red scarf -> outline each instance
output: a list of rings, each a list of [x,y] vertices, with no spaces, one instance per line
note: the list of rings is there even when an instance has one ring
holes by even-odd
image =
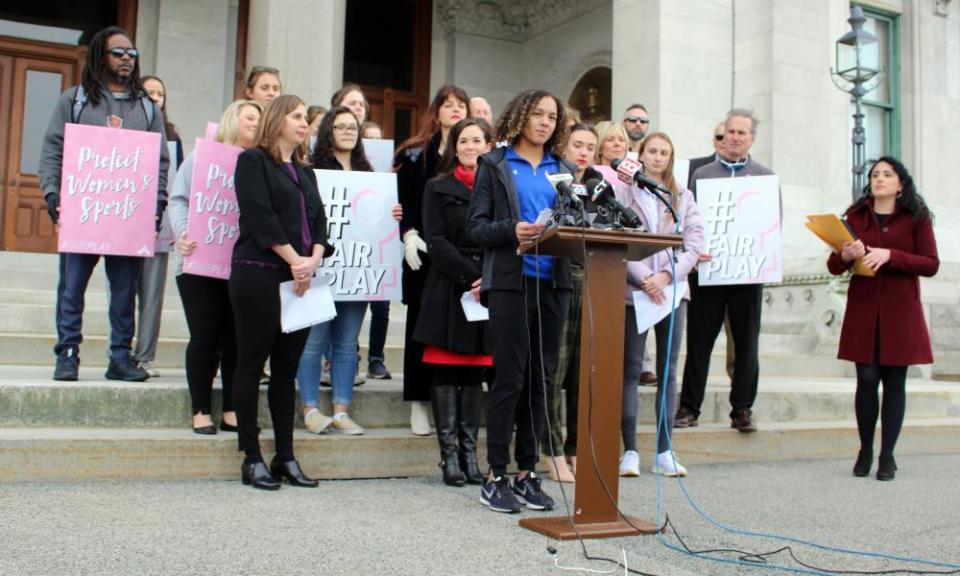
[[[453,174],[455,178],[472,190],[474,186],[474,181],[476,173],[476,169],[470,170],[458,163],[455,168]]]

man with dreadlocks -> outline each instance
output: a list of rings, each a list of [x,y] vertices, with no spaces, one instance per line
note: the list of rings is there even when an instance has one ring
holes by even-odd
[[[481,298],[490,310],[489,335],[494,358],[495,378],[488,392],[487,425],[488,476],[481,486],[481,501],[496,512],[518,512],[523,504],[531,510],[552,510],[554,501],[541,490],[540,480],[534,472],[539,453],[537,443],[545,427],[546,392],[556,368],[563,320],[572,287],[568,259],[543,256],[517,256],[518,245],[536,238],[545,227],[537,222],[540,212],[553,207],[557,194],[545,175],[549,173],[573,173],[573,167],[561,159],[567,131],[562,102],[545,90],[528,90],[515,97],[506,107],[497,123],[495,139],[508,144],[480,157],[468,217],[469,235],[485,249],[481,285]],[[516,427],[515,456],[519,471],[512,487],[505,476],[510,459],[509,445]]]
[[[60,97],[53,112],[43,143],[39,169],[40,183],[51,219],[57,225],[59,214],[61,175],[65,124],[70,123],[158,132],[161,137],[156,226],[158,231],[161,217],[166,205],[166,178],[169,162],[162,114],[145,92],[141,83],[138,53],[126,32],[120,27],[108,27],[95,34],[89,44],[81,85],[69,88]],[[143,258],[107,255],[104,259],[110,294],[109,317],[111,328],[107,379],[129,381],[145,381],[149,375],[135,363],[131,355],[131,344],[134,333],[134,313],[138,279]],[[91,254],[60,253],[56,316],[58,342],[54,349],[57,359],[53,379],[73,381],[78,379],[79,360],[78,351],[82,338],[81,332],[85,290],[100,256]]]

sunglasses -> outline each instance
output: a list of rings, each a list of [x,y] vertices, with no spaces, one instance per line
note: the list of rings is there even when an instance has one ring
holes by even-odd
[[[715,134],[714,137],[715,141],[720,142],[724,140],[724,134]]]
[[[648,124],[650,122],[648,118],[637,116],[628,116],[624,118],[625,122]]]
[[[137,59],[139,55],[138,49],[132,48],[118,48],[109,49],[108,53],[113,56],[119,59],[123,58],[124,54],[128,56],[132,59]]]

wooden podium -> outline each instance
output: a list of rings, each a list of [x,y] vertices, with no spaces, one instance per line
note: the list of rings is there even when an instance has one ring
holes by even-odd
[[[626,262],[640,260],[662,249],[682,246],[682,236],[648,234],[639,232],[558,227],[547,230],[537,241],[522,244],[521,253],[584,258],[585,274],[583,293],[577,455],[577,466],[573,515],[520,519],[519,526],[559,539],[617,537],[645,533],[654,534],[658,528],[648,521],[632,517],[624,517],[617,511],[618,492],[625,316]],[[592,334],[590,312],[588,298],[592,306]]]

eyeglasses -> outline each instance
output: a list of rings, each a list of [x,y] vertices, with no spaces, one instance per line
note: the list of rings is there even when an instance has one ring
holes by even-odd
[[[333,126],[333,130],[338,133],[354,133],[358,132],[358,126],[355,124],[337,124]]]
[[[646,124],[649,124],[650,120],[646,118],[638,116],[628,116],[624,118],[625,123],[626,122]]]
[[[124,54],[128,56],[132,59],[138,58],[139,54],[138,50],[134,48],[122,48],[118,47],[109,50],[108,53],[113,56],[119,59],[123,58]]]
[[[724,140],[724,134],[715,134],[714,137],[715,141],[720,142]]]

